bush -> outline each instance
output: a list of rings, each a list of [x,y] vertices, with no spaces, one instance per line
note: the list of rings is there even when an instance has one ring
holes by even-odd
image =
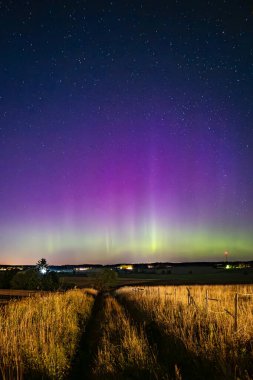
[[[59,287],[59,279],[58,275],[54,272],[50,272],[46,274],[41,276],[41,288],[44,290],[57,290]]]
[[[117,272],[114,271],[110,269],[106,268],[107,269],[103,269],[94,275],[94,284],[95,288],[101,291],[103,291],[107,290],[116,285],[118,276]]]
[[[30,270],[22,271],[19,272],[12,278],[11,283],[11,288],[16,289],[35,290],[39,288],[40,288],[40,276],[38,272],[33,269],[28,269]]]
[[[42,274],[38,272],[39,271],[33,269],[29,269],[29,270],[19,272],[15,274],[11,281],[11,288],[15,289],[36,290],[54,290],[58,289],[59,285],[59,279],[57,274],[53,272],[50,272],[46,274]]]
[[[5,270],[7,271],[0,272],[0,288],[3,289],[9,289],[11,286],[11,281],[13,277],[14,277],[17,272],[17,270]]]

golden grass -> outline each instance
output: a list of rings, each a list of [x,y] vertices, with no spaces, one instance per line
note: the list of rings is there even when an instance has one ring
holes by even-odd
[[[80,324],[85,322],[90,314],[94,299],[88,293],[79,290],[73,290],[62,294],[51,293],[46,296],[37,296],[24,299],[20,301],[12,301],[6,306],[0,310],[0,366],[1,374],[3,379],[22,379],[24,374],[35,373],[53,379],[62,379],[68,371],[79,341],[81,330]]]
[[[239,298],[238,317],[238,329],[236,330],[233,316],[234,312],[234,299],[236,293],[245,294],[253,294],[253,285],[235,285],[233,286],[191,286],[189,290],[194,302],[188,306],[188,292],[186,286],[174,287],[170,286],[133,288],[129,287],[122,288],[117,291],[118,295],[131,301],[151,320],[155,320],[163,332],[169,336],[173,336],[183,343],[189,354],[203,362],[214,363],[216,369],[224,378],[245,379],[250,379],[252,375],[253,345],[253,297],[243,300]],[[208,290],[208,297],[216,300],[208,300],[208,309],[206,303],[206,290]]]
[[[129,374],[134,373],[138,375],[142,374],[152,374],[152,378],[156,379],[159,371],[156,357],[148,343],[148,341],[142,328],[139,330],[133,325],[125,313],[121,305],[112,297],[109,296],[105,298],[101,326],[101,338],[93,369],[93,375],[97,378],[109,379],[114,378],[120,379],[127,378]]]

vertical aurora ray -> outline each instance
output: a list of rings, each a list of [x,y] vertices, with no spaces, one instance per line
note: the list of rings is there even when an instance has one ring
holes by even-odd
[[[47,255],[51,262],[74,263],[82,262],[85,256],[89,262],[98,262],[111,262],[128,261],[129,257],[134,261],[147,260],[178,260],[182,259],[187,261],[205,259],[209,260],[222,259],[223,247],[233,247],[232,253],[240,258],[240,254],[251,259],[252,235],[246,231],[230,231],[225,234],[214,228],[195,228],[181,224],[177,227],[167,224],[160,225],[156,222],[149,219],[136,229],[131,227],[118,228],[114,226],[114,231],[105,233],[98,228],[92,230],[87,226],[78,229],[66,230],[62,228],[46,228],[30,226],[30,228],[18,226],[5,234],[5,238],[2,242],[2,256],[3,262],[10,262],[10,253],[21,252],[23,259],[20,263],[28,262],[35,252],[39,255]],[[15,240],[12,239],[15,234]]]

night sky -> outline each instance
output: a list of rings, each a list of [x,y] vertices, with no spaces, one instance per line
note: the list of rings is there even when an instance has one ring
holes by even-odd
[[[38,1],[6,0],[0,2],[0,264],[32,264],[44,256],[50,264],[103,263],[158,261],[174,261],[223,260],[226,249],[231,260],[252,259],[253,245],[253,2],[233,0],[201,1],[160,0],[134,1],[124,0],[102,1],[48,0]]]

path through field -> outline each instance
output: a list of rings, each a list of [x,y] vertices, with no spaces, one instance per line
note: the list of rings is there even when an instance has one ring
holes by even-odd
[[[101,312],[103,308],[103,304],[104,294],[99,292],[95,299],[91,315],[88,322],[85,327],[83,334],[80,341],[78,352],[73,363],[73,367],[69,377],[69,379],[73,380],[80,379],[91,379],[92,377],[91,373],[92,371],[93,358],[96,352],[96,348],[99,344],[100,334]]]
[[[119,291],[99,293],[95,301],[91,317],[82,338],[78,355],[74,363],[71,379],[82,378],[94,380],[102,379],[111,380],[151,379],[184,380],[230,380],[234,379],[251,380],[252,368],[250,358],[252,354],[252,340],[250,335],[241,342],[241,336],[233,332],[233,325],[231,316],[221,319],[224,327],[220,330],[219,314],[208,314],[206,309],[202,309],[197,305],[186,306],[181,303],[171,303],[167,298],[163,301],[161,288],[152,291],[156,297],[148,299],[151,289],[135,289],[144,291],[136,293],[134,287],[124,293]],[[232,342],[227,338],[232,325]],[[247,305],[246,301],[241,307],[241,314]],[[220,291],[220,289],[211,288],[209,292]],[[228,327],[224,325],[225,321],[229,322]],[[172,314],[177,317],[170,320]],[[238,347],[238,353],[233,351]],[[186,287],[183,292],[187,295]],[[219,341],[224,345],[219,346]],[[225,289],[221,288],[223,294]],[[231,310],[231,305],[227,308]],[[245,341],[245,346],[241,345]]]
[[[120,303],[112,293],[99,293],[95,301],[90,319],[82,336],[78,353],[73,364],[73,368],[69,378],[72,379],[82,378],[94,380],[103,379],[108,379],[128,380],[135,379],[177,379],[181,379],[180,371],[175,362],[168,361],[168,350],[161,349],[162,345],[167,343],[155,327],[145,323],[140,315],[135,315],[135,311],[128,305]]]
[[[173,377],[168,377],[156,354],[156,350],[150,345],[144,330],[143,322],[129,317],[124,308],[111,293],[99,293],[94,304],[90,320],[86,326],[85,331],[82,337],[78,353],[73,364],[73,368],[69,378],[74,380],[78,378],[95,380],[100,379],[114,380],[117,379],[127,380],[136,379],[170,379]]]

